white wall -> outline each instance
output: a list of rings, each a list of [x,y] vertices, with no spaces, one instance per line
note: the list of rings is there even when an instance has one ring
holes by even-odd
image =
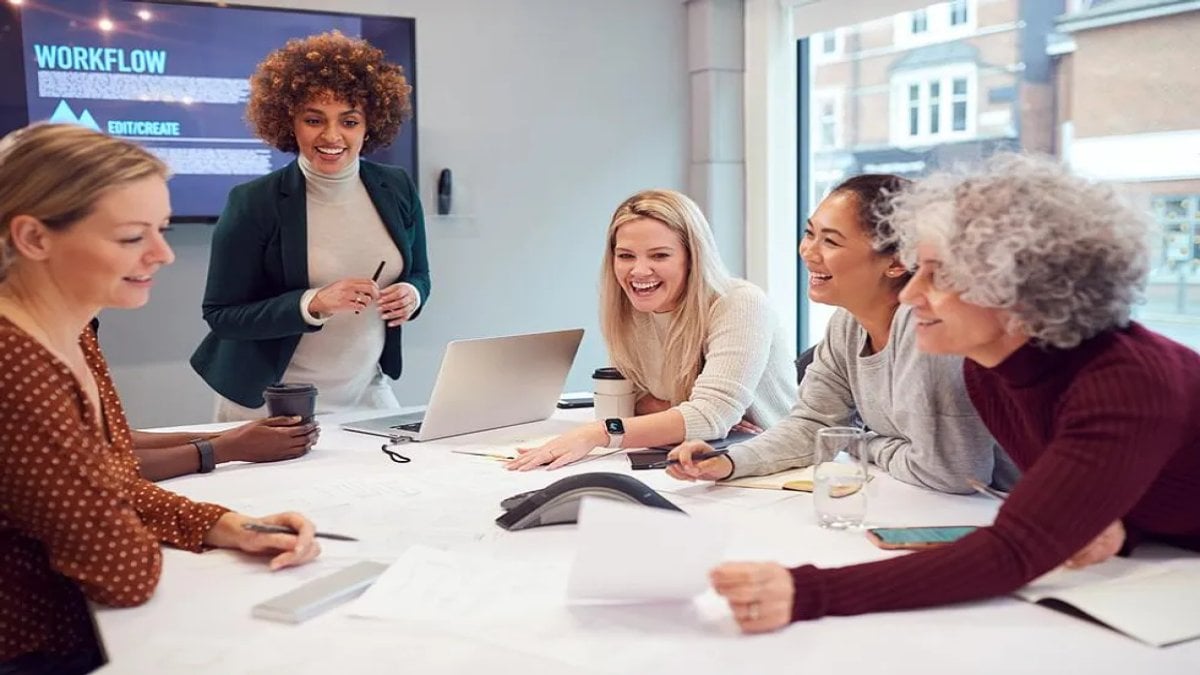
[[[581,326],[588,331],[567,388],[587,389],[590,369],[607,361],[596,318],[596,290],[605,227],[613,209],[628,194],[646,187],[684,188],[687,182],[689,111],[684,5],[678,0],[348,0],[343,2],[257,0],[256,5],[408,16],[416,19],[421,186],[428,213],[438,170],[452,168],[466,213],[457,218],[427,217],[433,291],[427,310],[405,332],[405,373],[395,387],[403,404],[425,402],[446,341],[457,338]],[[150,305],[137,311],[106,311],[100,337],[133,425],[152,426],[207,421],[213,411],[211,394],[186,361],[206,331],[199,312],[208,261],[211,226],[185,225],[170,235],[178,261],[160,274]]]

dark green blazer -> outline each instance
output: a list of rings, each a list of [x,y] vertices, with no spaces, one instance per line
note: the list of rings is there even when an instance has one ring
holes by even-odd
[[[322,329],[307,323],[300,312],[300,300],[309,285],[305,179],[295,160],[279,170],[234,188],[214,230],[207,283],[203,303],[203,316],[211,330],[190,358],[191,367],[220,395],[245,407],[263,406],[263,389],[282,378],[302,335]],[[381,286],[402,281],[414,285],[420,292],[421,305],[414,317],[423,309],[431,293],[422,207],[413,181],[403,169],[360,160],[360,177],[375,207],[405,262],[400,279],[380,279]],[[402,372],[401,338],[402,327],[388,329],[379,363],[383,372],[395,380]]]

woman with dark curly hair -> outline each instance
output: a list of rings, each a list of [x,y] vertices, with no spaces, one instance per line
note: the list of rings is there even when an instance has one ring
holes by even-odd
[[[1200,552],[1200,354],[1130,321],[1131,305],[1140,297],[1148,267],[1149,218],[1120,202],[1112,189],[1075,177],[1054,161],[1020,155],[994,157],[982,171],[933,175],[896,196],[889,221],[900,236],[903,258],[917,271],[901,295],[918,320],[917,346],[925,352],[963,355],[967,390],[985,425],[1024,472],[992,524],[946,547],[887,560],[835,569],[756,563],[723,564],[711,573],[715,588],[726,597],[744,631],[774,630],[792,621],[947,604],[1009,593],[1060,565],[1080,568],[1150,539]]]
[[[332,32],[293,40],[266,57],[252,77],[247,117],[259,137],[281,151],[298,154],[297,160],[272,173],[234,188],[215,229],[203,314],[211,330],[192,357],[192,366],[218,394],[217,421],[263,417],[264,389],[275,381],[309,381],[319,388],[318,412],[399,406],[383,375],[396,379],[402,371],[401,325],[417,316],[431,290],[422,209],[414,182],[403,169],[374,163],[359,156],[390,144],[411,114],[410,87],[401,68],[385,60],[384,53],[367,42]]]

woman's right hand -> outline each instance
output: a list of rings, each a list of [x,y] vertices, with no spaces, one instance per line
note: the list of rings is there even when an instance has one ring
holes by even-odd
[[[674,448],[668,455],[668,459],[678,459],[678,464],[668,464],[666,470],[667,474],[679,480],[690,481],[704,480],[715,481],[722,480],[732,474],[734,467],[733,462],[725,455],[697,462],[693,461],[692,457],[697,454],[713,451],[713,447],[702,441],[688,441]]]
[[[214,547],[240,550],[250,553],[270,557],[269,568],[274,571],[284,568],[306,564],[320,555],[321,548],[314,538],[316,528],[311,521],[299,513],[288,512],[257,518],[231,511],[224,513],[204,537],[204,543]],[[243,525],[253,522],[283,526],[292,529],[296,534],[278,533],[263,533],[246,530]]]
[[[375,301],[379,298],[380,290],[375,282],[367,278],[352,278],[338,281],[323,287],[315,294],[309,304],[308,310],[312,314],[319,316],[326,316],[349,311],[359,312],[371,302]]]
[[[273,417],[247,423],[216,435],[211,440],[218,464],[227,461],[270,462],[296,458],[305,455],[316,442],[319,436],[319,425],[315,422],[300,424],[300,417]]]

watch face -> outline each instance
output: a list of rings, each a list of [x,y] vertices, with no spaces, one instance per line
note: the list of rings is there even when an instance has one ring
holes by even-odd
[[[608,434],[613,435],[619,435],[624,434],[624,429],[622,420],[619,418],[610,418],[605,420],[605,427]]]

